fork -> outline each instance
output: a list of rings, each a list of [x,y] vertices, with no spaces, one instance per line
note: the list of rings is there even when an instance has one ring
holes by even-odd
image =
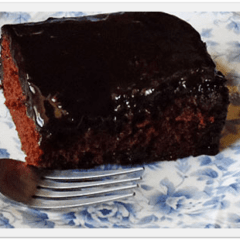
[[[134,189],[138,188],[138,183],[142,178],[142,173],[145,167],[138,167],[123,169],[98,171],[92,170],[92,171],[66,170],[43,171],[43,172],[38,171],[38,169],[24,165],[24,163],[15,160],[5,159],[0,159],[0,192],[9,197],[17,201],[27,204],[28,207],[42,209],[59,209],[80,207],[112,201],[130,197],[135,195]]]

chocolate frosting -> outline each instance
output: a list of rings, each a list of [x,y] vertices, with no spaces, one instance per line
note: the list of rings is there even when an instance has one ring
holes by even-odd
[[[207,52],[204,44],[200,39],[199,34],[187,23],[176,17],[161,12],[128,12],[71,18],[56,19],[50,18],[44,22],[10,25],[5,25],[1,30],[11,36],[12,54],[20,71],[20,77],[23,89],[27,97],[28,115],[34,119],[39,130],[46,140],[53,142],[57,139],[59,145],[67,134],[73,136],[92,128],[110,129],[117,132],[116,122],[120,123],[124,121],[124,112],[135,117],[136,121],[140,121],[142,112],[151,111],[159,104],[160,108],[166,106],[164,102],[157,102],[158,94],[163,92],[169,81],[175,82],[175,89],[189,85],[194,85],[196,81],[200,84],[205,81],[214,82],[213,70],[215,66]],[[205,72],[204,79],[198,76],[198,72]],[[148,106],[144,105],[143,97],[148,99]],[[170,100],[166,96],[166,101]]]

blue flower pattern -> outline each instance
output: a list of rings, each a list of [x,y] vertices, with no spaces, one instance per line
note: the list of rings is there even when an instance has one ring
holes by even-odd
[[[227,26],[227,28],[234,31],[235,33],[240,34],[240,22],[237,22],[234,21],[230,22]]]
[[[204,156],[183,158],[176,161],[166,161],[153,163],[145,166],[145,170],[143,174],[143,179],[139,184],[135,197],[96,205],[58,212],[50,211],[42,211],[26,207],[7,198],[0,194],[0,228],[12,228],[20,226],[34,228],[144,228],[240,228],[240,164],[239,160],[240,146],[239,141],[224,149],[215,156]],[[228,12],[209,12],[175,13],[169,12],[189,22],[200,34],[215,62],[225,59],[229,67],[225,75],[232,79],[232,85],[238,85],[240,81],[240,13]],[[90,14],[83,12],[60,12],[39,14],[28,12],[0,12],[0,24],[13,23],[21,23],[46,19],[50,17],[76,17]],[[18,145],[19,141],[14,134],[14,125],[10,116],[4,108],[4,98],[0,92],[0,127],[8,131],[14,145]],[[7,158],[12,156],[12,149],[7,147],[0,137],[0,158]],[[121,166],[105,165],[95,169],[107,170],[119,168]],[[221,36],[228,36],[227,39]]]
[[[22,224],[24,225],[28,225],[29,227],[36,228],[53,228],[55,224],[54,222],[50,221],[47,213],[42,212],[38,210],[33,209],[29,209],[24,211],[19,211],[21,214],[23,218],[23,220]]]
[[[0,228],[15,228],[9,223],[9,219],[3,216],[5,215],[1,214],[0,215]]]

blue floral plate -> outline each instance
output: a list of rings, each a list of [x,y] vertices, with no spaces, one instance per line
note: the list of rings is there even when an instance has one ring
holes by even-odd
[[[221,141],[221,152],[215,156],[208,156],[190,157],[171,162],[165,161],[147,165],[140,186],[137,190],[135,197],[119,201],[115,201],[102,204],[79,208],[69,211],[58,212],[54,211],[42,211],[26,207],[7,198],[0,194],[0,228],[7,228],[140,228],[240,228],[240,118],[240,97],[239,93],[240,79],[240,13],[236,12],[178,12],[172,13],[190,23],[200,34],[217,66],[227,77],[231,96],[231,103],[226,124]],[[0,128],[1,132],[0,145],[0,158],[13,158],[24,160],[24,155],[20,149],[20,142],[10,115],[4,104],[4,97],[0,91]],[[0,12],[0,25],[11,23],[17,23],[42,21],[50,17],[82,16],[90,13],[80,12]],[[110,168],[115,166],[105,166]]]

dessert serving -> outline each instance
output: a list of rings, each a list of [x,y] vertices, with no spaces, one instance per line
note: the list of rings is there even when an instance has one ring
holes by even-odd
[[[9,25],[3,26],[1,48],[3,89],[6,100],[5,104],[9,109],[21,140],[22,149],[26,154],[26,163],[33,166],[56,169],[79,168],[89,168],[102,164],[139,164],[205,154],[214,156],[219,150],[219,141],[226,117],[229,101],[225,77],[218,71],[197,31],[187,23],[174,16],[159,12],[126,12],[88,16],[76,18],[49,19],[43,22]]]

